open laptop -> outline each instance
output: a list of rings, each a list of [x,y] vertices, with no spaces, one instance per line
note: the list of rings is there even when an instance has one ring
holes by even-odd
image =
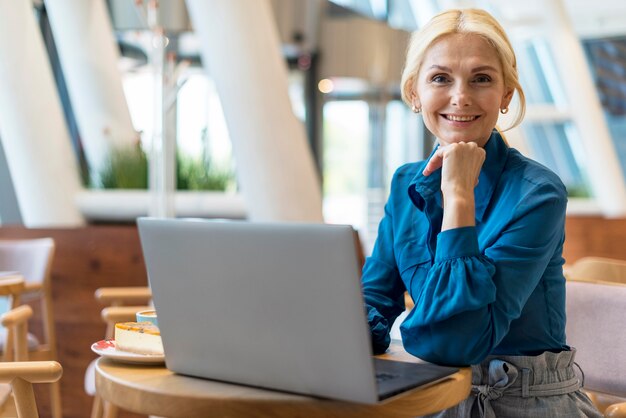
[[[142,246],[165,352],[166,366],[176,373],[315,396],[365,403],[374,403],[419,386],[430,384],[455,373],[457,369],[426,364],[404,363],[373,358],[360,283],[360,266],[356,255],[353,231],[350,226],[292,223],[255,223],[240,221],[215,221],[139,218],[138,224]]]

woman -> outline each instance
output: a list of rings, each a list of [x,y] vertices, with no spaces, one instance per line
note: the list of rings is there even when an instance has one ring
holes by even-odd
[[[471,9],[446,11],[435,17],[411,39],[402,80],[403,99],[417,113],[421,112],[427,128],[437,137],[438,146],[427,161],[404,165],[396,171],[375,246],[363,269],[363,286],[375,353],[385,352],[389,344],[389,327],[404,308],[403,292],[407,291],[416,304],[400,327],[405,350],[427,361],[449,365],[473,365],[473,394],[457,407],[443,412],[440,416],[555,417],[601,416],[582,392],[573,368],[574,352],[565,341],[565,283],[562,271],[566,190],[559,178],[551,171],[510,148],[495,128],[499,113],[506,113],[515,91],[521,104],[514,125],[521,121],[525,107],[524,95],[518,80],[515,55],[502,27],[485,11]]]

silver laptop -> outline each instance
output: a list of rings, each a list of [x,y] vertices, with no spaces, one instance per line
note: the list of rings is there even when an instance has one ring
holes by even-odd
[[[291,223],[255,223],[240,221],[213,221],[140,218],[138,223],[143,251],[164,346],[167,368],[180,374],[317,396],[364,403],[374,403],[413,388],[431,383],[455,373],[456,368],[373,359],[360,282],[360,266],[356,255],[353,229],[349,226]]]

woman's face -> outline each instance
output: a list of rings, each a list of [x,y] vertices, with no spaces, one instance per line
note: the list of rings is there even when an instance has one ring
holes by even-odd
[[[497,122],[500,109],[507,107],[514,91],[505,89],[501,63],[494,47],[478,35],[450,34],[433,43],[427,50],[417,77],[415,102],[416,106],[422,108],[424,121],[427,127],[439,140],[442,145],[460,142],[475,142],[483,148]]]

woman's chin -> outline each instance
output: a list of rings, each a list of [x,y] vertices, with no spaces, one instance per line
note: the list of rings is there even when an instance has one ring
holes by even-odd
[[[454,136],[456,137],[444,137],[438,138],[438,141],[441,146],[450,145],[456,143],[465,142],[463,143],[474,142],[478,142],[475,140],[473,140],[466,137],[458,137]]]
[[[481,147],[483,147],[487,141],[489,137],[483,138],[476,138],[476,136],[456,135],[452,135],[448,136],[442,136],[437,138],[438,143],[442,146],[450,145],[456,143],[464,142],[465,143],[473,142],[477,143]]]

